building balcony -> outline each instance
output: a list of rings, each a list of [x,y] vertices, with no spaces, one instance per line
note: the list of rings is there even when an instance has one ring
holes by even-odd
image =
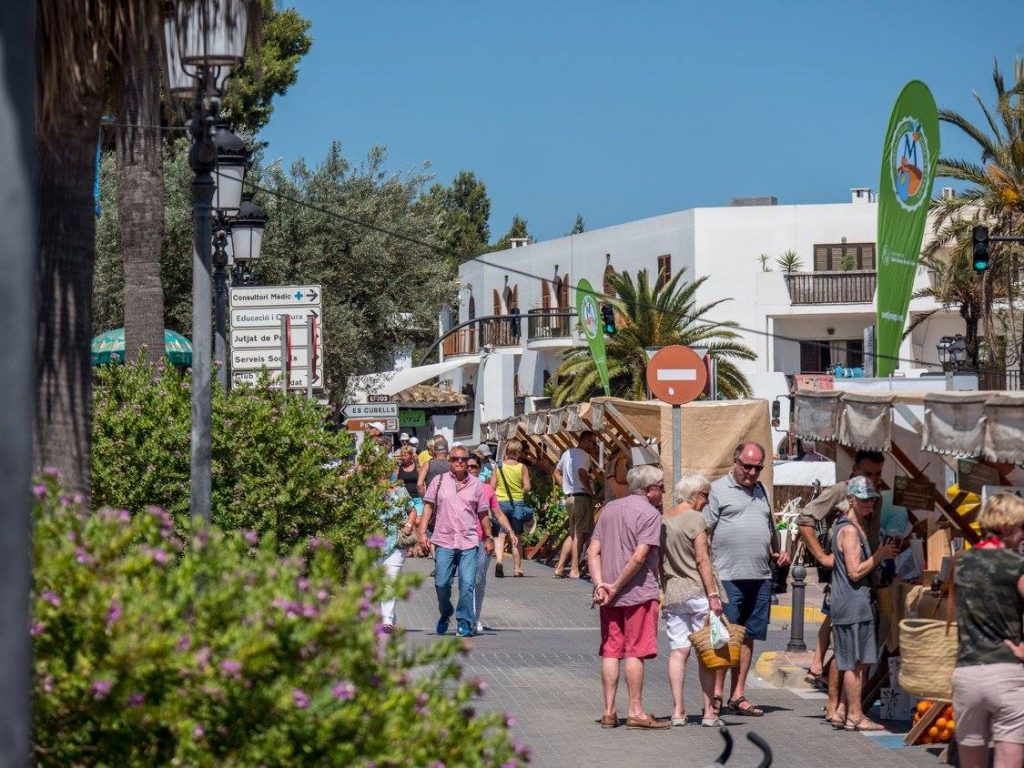
[[[456,331],[445,337],[442,342],[443,353],[445,358],[451,357],[477,354],[478,349],[477,338],[477,329],[473,327],[467,327]]]
[[[876,270],[851,270],[841,271],[791,273],[784,275],[792,305],[857,304],[868,304],[873,303],[877,280]]]
[[[479,343],[481,347],[489,345],[496,347],[521,347],[521,329],[522,323],[521,316],[517,314],[511,314],[506,317],[483,320],[479,321]]]
[[[558,312],[565,312],[566,310],[533,309],[529,311],[527,319],[527,338],[529,346],[533,348],[548,347],[555,347],[559,348],[572,346],[574,342],[572,330],[575,319],[569,316],[552,314]]]

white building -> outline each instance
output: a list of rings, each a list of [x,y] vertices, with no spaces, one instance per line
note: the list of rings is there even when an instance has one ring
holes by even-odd
[[[730,298],[707,316],[713,320],[735,320],[745,343],[757,352],[757,361],[737,361],[761,398],[785,393],[784,373],[825,371],[830,365],[861,366],[864,330],[875,321],[877,205],[870,189],[853,189],[850,204],[776,205],[774,198],[748,199],[728,207],[697,208],[486,254],[459,267],[459,306],[440,322],[444,333],[475,318],[519,312],[519,324],[509,319],[481,320],[447,335],[442,344],[442,362],[405,371],[395,377],[403,384],[438,376],[441,384],[474,397],[473,413],[466,412],[454,425],[455,439],[478,440],[479,424],[533,410],[559,365],[563,352],[580,341],[574,319],[550,314],[575,309],[575,283],[584,278],[601,291],[607,271],[672,275],[685,268],[685,281],[708,275],[696,298],[699,304]],[[963,332],[963,324],[956,312],[940,312],[922,324],[902,343],[899,368],[909,374],[938,364],[936,346],[941,336]],[[786,250],[796,251],[803,264],[799,271],[786,275],[774,260]],[[937,307],[932,299],[914,299],[909,310],[912,317]],[[931,276],[919,266],[914,289],[927,285]],[[762,268],[761,254],[768,254],[767,271]]]

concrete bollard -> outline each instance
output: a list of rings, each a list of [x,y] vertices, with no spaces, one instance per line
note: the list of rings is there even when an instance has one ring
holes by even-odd
[[[791,637],[786,647],[786,651],[806,651],[807,647],[804,638],[804,629],[805,613],[804,608],[807,570],[801,561],[793,565],[791,572],[793,577],[792,586],[792,604]]]

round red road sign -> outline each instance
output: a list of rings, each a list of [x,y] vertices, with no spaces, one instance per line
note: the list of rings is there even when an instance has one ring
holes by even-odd
[[[707,383],[707,370],[703,359],[689,347],[678,345],[661,348],[651,359],[646,370],[646,378],[648,386],[655,398],[674,405],[680,405],[693,401],[703,392]]]

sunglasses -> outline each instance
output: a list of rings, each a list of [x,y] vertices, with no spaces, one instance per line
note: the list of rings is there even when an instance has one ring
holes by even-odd
[[[480,469],[480,468],[479,464],[469,464],[467,468],[471,470],[476,469]]]
[[[449,459],[450,462],[457,462],[459,463],[468,462],[468,457],[462,456],[450,456]]]
[[[764,466],[763,464],[751,464],[736,460],[745,471],[757,471],[759,472],[763,470]]]

